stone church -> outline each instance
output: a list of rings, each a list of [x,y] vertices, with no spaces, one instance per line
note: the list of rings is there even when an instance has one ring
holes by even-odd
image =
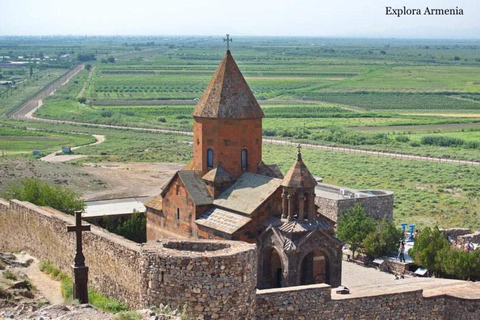
[[[196,238],[237,240],[258,244],[258,288],[270,288],[322,283],[327,283],[334,287],[341,285],[341,272],[342,246],[334,233],[334,223],[319,212],[315,200],[315,190],[317,183],[302,159],[300,148],[291,168],[284,177],[276,165],[265,164],[262,160],[262,120],[264,114],[228,49],[208,86],[193,112],[193,160],[166,183],[161,194],[147,203],[147,240],[162,238]]]

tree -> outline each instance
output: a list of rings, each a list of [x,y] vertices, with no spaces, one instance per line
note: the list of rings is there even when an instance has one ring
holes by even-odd
[[[367,215],[364,209],[360,204],[356,204],[356,205],[342,213],[342,214],[338,221],[337,228],[337,235],[339,239],[347,243],[352,251],[352,257],[354,257],[356,250],[363,247],[363,242],[367,235],[374,231],[375,231],[376,224],[375,220]]]
[[[65,187],[55,186],[51,186],[47,183],[38,179],[30,179],[28,178],[23,180],[20,184],[11,188],[7,192],[7,198],[12,199],[17,199],[23,201],[27,201],[40,206],[48,206],[68,214],[74,214],[75,211],[85,209],[85,202],[80,197],[80,195]]]
[[[84,97],[80,97],[76,100],[80,103],[85,104],[86,102],[86,98]]]
[[[447,250],[451,248],[451,246],[444,235],[439,230],[437,226],[433,230],[428,227],[421,231],[415,241],[413,248],[409,250],[408,254],[413,257],[415,263],[429,270],[436,276],[440,276],[442,273],[442,267],[441,254],[447,254],[441,250]]]
[[[399,246],[399,242],[402,238],[402,230],[396,227],[394,223],[383,219],[384,220],[378,221],[376,230],[367,235],[363,242],[363,244],[366,253],[374,257],[379,257],[384,256],[391,252],[396,250]]]
[[[134,211],[130,217],[126,219],[124,218],[113,219],[106,216],[103,219],[101,226],[109,231],[122,236],[130,240],[140,243],[146,242],[146,218],[144,213]]]
[[[91,64],[87,64],[86,63],[85,68],[87,71],[91,70],[92,65]]]
[[[109,56],[107,60],[109,63],[115,63],[115,58],[113,56]]]

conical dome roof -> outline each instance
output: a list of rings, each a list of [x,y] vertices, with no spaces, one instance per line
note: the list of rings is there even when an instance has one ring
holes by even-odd
[[[308,169],[304,163],[301,156],[300,150],[297,155],[297,159],[293,166],[290,169],[283,180],[281,186],[287,187],[300,188],[311,188],[316,187],[317,183],[313,176]]]
[[[214,118],[239,119],[248,119],[261,118],[265,115],[250,89],[231,54],[228,50],[219,65],[214,75],[204,93],[193,112],[193,116],[197,117]]]

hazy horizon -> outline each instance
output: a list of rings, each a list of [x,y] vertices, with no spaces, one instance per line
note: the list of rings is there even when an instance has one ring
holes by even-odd
[[[334,2],[322,0],[305,0],[298,3],[293,1],[257,0],[246,0],[236,4],[220,0],[211,0],[207,3],[190,0],[179,0],[174,3],[161,1],[139,0],[133,3],[125,0],[109,1],[83,0],[80,6],[71,1],[49,0],[42,1],[26,0],[0,0],[0,36],[153,36],[223,36],[226,32],[238,37],[310,37],[331,38],[420,39],[471,40],[480,39],[480,2],[469,0],[438,0],[434,1],[418,0],[366,0],[361,2],[352,0],[338,0]],[[440,8],[462,8],[465,15],[453,16],[385,16],[385,6],[396,8],[406,7],[411,9]]]

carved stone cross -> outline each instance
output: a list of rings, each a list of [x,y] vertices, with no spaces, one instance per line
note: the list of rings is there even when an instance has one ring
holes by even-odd
[[[223,42],[227,42],[227,51],[229,51],[229,42],[232,42],[232,40],[233,39],[229,38],[229,34],[226,34],[226,39],[223,39]]]
[[[88,289],[87,285],[88,281],[88,268],[85,264],[85,258],[83,254],[82,241],[82,231],[90,231],[90,225],[82,225],[81,217],[82,211],[76,211],[75,214],[76,220],[76,224],[67,226],[67,232],[76,232],[76,253],[74,261],[74,265],[72,266],[74,273],[74,299],[78,299],[80,303],[88,303]]]

